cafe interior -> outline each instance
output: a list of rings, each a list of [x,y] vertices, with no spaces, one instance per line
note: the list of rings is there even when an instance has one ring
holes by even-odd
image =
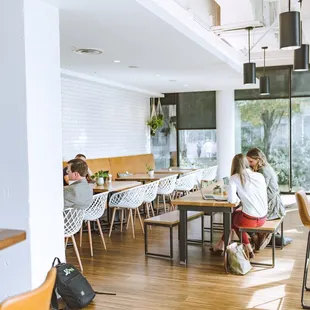
[[[310,76],[309,68],[310,0],[13,0],[0,1],[1,39],[3,46],[0,52],[1,73],[0,94],[2,105],[0,128],[2,147],[0,158],[3,165],[3,177],[0,182],[0,310],[49,310],[58,272],[52,265],[54,258],[72,265],[85,277],[97,295],[84,309],[277,309],[310,309],[310,296],[307,280],[310,245],[310,204],[306,195],[310,192]],[[238,228],[254,240],[254,235],[263,234],[269,238],[264,247],[251,257],[242,245],[243,241],[232,228],[232,214],[242,203],[230,201],[232,159],[237,154],[246,154],[252,147],[262,150],[276,175],[277,191],[286,214],[269,220],[259,227],[246,226]],[[64,208],[64,191],[75,183],[70,180],[65,185],[64,178],[69,164],[79,153],[88,166],[87,182],[93,193],[91,203],[83,208]],[[214,252],[212,248],[222,237],[225,247],[221,253]],[[66,301],[59,290],[57,295],[60,309],[66,309]],[[237,271],[232,259],[240,263]]]

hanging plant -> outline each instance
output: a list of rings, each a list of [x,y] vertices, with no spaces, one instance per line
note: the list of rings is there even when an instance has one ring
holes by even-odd
[[[152,110],[150,119],[147,122],[147,124],[150,128],[150,132],[152,136],[155,136],[157,129],[158,129],[164,125],[164,117],[163,112],[161,106],[160,99],[158,99],[157,114],[156,112],[155,103],[155,99],[153,99],[152,102]]]

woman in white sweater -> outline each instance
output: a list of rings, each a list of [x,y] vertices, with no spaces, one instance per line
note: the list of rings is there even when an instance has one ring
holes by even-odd
[[[232,230],[233,228],[239,237],[240,237],[239,227],[261,227],[265,222],[268,208],[267,199],[267,191],[264,177],[260,173],[254,172],[249,168],[249,164],[247,158],[242,154],[237,154],[233,159],[231,169],[231,174],[228,192],[228,202],[235,203],[241,202],[241,207],[235,210],[232,215]],[[249,241],[248,236],[244,231],[242,234],[242,239],[249,251],[251,258],[254,257],[254,253]],[[213,251],[224,251],[224,242],[222,238],[213,249]]]

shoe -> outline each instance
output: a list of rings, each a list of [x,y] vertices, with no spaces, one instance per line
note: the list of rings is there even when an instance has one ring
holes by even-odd
[[[210,250],[212,253],[218,256],[223,256],[224,255],[224,251],[220,249],[214,248],[211,247]]]
[[[251,245],[253,249],[254,253],[258,252],[258,250],[260,245],[259,238],[259,237],[256,233],[252,235],[251,238]]]
[[[255,257],[255,256],[254,252],[249,252],[249,259],[251,259]]]
[[[258,234],[259,238],[259,245],[258,250],[260,251],[264,249],[269,243],[272,237],[272,234],[264,233],[260,233]]]

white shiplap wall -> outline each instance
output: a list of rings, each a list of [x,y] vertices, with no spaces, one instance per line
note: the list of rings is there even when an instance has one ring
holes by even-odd
[[[62,75],[62,89],[61,93],[62,99],[62,121],[63,143],[63,159],[68,160],[72,158],[78,153],[85,153],[88,158],[112,157],[117,156],[132,155],[150,153],[150,137],[148,128],[146,122],[149,116],[149,96],[144,94],[107,85],[63,74]]]

